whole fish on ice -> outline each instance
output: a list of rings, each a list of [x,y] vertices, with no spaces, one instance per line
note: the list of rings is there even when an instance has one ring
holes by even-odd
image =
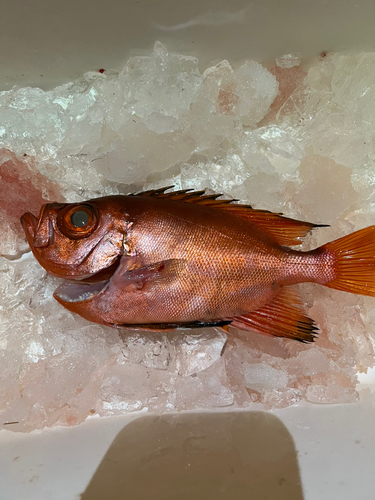
[[[156,330],[184,327],[219,326],[227,329],[229,325],[263,334],[291,338],[305,342],[312,341],[317,332],[314,322],[304,313],[302,301],[293,285],[304,282],[315,282],[329,287],[354,293],[375,296],[375,226],[368,227],[311,251],[303,252],[292,249],[316,225],[284,217],[280,215],[219,199],[219,195],[206,195],[204,191],[192,192],[188,190],[168,192],[167,188],[126,196],[110,196],[72,204],[51,203],[43,206],[38,218],[28,212],[20,218],[30,246],[40,264],[52,275],[69,280],[57,288],[54,297],[65,307],[91,321],[107,325]]]

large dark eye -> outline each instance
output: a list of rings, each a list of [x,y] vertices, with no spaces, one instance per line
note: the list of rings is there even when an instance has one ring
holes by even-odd
[[[89,205],[75,205],[73,206],[68,206],[59,213],[57,219],[57,225],[62,234],[63,234],[71,239],[78,239],[87,237],[96,229],[98,221],[98,217],[95,209]]]
[[[70,220],[73,226],[77,228],[81,228],[87,226],[90,220],[90,216],[89,215],[86,211],[80,210],[76,212],[75,212],[70,216]]]

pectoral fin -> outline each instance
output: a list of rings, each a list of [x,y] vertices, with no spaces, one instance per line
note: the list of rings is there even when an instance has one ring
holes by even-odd
[[[121,288],[131,285],[135,285],[137,289],[141,289],[149,282],[158,283],[162,282],[167,285],[179,277],[186,264],[186,261],[182,259],[171,259],[154,263],[141,267],[137,267],[137,260],[130,261],[128,257],[122,257],[120,264],[116,272],[111,279],[111,284]]]

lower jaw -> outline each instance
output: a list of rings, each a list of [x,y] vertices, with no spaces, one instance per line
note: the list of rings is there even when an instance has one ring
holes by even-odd
[[[54,293],[54,297],[64,302],[81,302],[89,299],[103,291],[107,286],[111,278],[118,268],[120,261],[120,256],[108,267],[89,277],[82,280],[70,281],[66,281],[57,288]]]
[[[92,283],[72,282],[66,282],[59,286],[54,292],[54,296],[62,301],[67,302],[79,302],[87,300],[98,294],[104,290],[110,281],[108,280],[105,281]]]

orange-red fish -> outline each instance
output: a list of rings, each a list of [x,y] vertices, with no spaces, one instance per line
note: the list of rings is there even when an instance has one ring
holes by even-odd
[[[329,287],[354,293],[375,296],[375,226],[368,227],[309,252],[301,252],[288,247],[297,244],[316,225],[283,217],[277,214],[226,201],[204,193],[184,191],[167,192],[168,188],[127,196],[110,196],[73,204],[52,203],[43,206],[38,218],[29,213],[24,214],[21,220],[31,248],[39,263],[52,275],[69,280],[56,289],[54,296],[65,307],[91,321],[108,325],[157,330],[172,328],[214,325],[226,328],[230,325],[264,334],[291,338],[303,341],[312,341],[317,332],[314,322],[304,313],[302,300],[292,285],[304,282],[315,282]]]

